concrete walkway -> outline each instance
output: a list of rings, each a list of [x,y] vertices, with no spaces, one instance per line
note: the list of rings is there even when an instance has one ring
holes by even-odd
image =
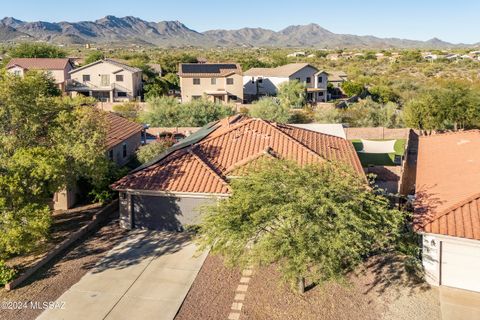
[[[440,296],[441,311],[443,320],[480,320],[480,293],[442,286],[440,286],[439,294]]]
[[[64,309],[50,309],[43,312],[37,319],[46,320],[88,319],[92,320],[109,319],[113,320],[132,319],[145,320],[149,319],[170,320],[174,318],[200,269],[208,253],[197,256],[195,246],[190,240],[187,233],[177,233],[142,231],[134,231],[124,242],[115,248],[76,284],[58,298],[56,302],[64,303]]]

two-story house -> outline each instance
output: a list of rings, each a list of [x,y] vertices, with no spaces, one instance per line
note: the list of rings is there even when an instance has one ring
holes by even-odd
[[[26,72],[30,70],[45,72],[52,77],[59,89],[63,91],[65,90],[65,84],[67,79],[69,79],[69,73],[74,67],[70,59],[64,58],[12,58],[6,66],[6,71],[17,76],[23,77]]]
[[[70,72],[70,80],[68,80],[66,89],[74,95],[81,94],[93,97],[100,101],[109,102],[139,100],[142,94],[142,70],[138,68],[132,67],[111,59],[104,59],[89,64],[71,71]]]
[[[273,68],[253,68],[246,71],[243,76],[244,91],[245,97],[249,101],[257,99],[258,97],[276,95],[279,87],[284,82],[296,80],[305,84],[307,93],[307,100],[314,103],[327,101],[327,90],[328,74],[307,63],[293,63]]]
[[[199,64],[185,63],[179,65],[179,73],[182,102],[188,102],[195,99],[205,98],[211,101],[222,103],[239,102],[243,102],[243,80],[241,67],[237,64],[227,64],[205,63]]]

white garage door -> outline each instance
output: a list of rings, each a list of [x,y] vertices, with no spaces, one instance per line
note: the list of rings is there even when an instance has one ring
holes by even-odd
[[[442,285],[480,292],[480,245],[476,246],[446,242],[442,242],[442,253],[441,276],[441,283]]]

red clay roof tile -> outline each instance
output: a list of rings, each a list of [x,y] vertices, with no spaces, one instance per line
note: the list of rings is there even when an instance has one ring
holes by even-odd
[[[7,65],[6,70],[14,66],[18,66],[25,69],[30,70],[64,70],[71,61],[67,58],[12,58]]]
[[[334,160],[342,161],[352,166],[354,170],[363,175],[364,173],[353,146],[349,141],[341,138],[286,125],[281,125],[258,119],[243,117],[237,117],[218,121],[219,127],[197,143],[176,151],[154,164],[148,167],[130,174],[116,182],[112,187],[117,190],[148,190],[180,192],[216,193],[225,194],[229,193],[229,189],[226,176],[231,172],[257,158],[267,150],[276,157],[287,159],[303,164]]]
[[[417,231],[480,240],[480,131],[474,130],[461,132],[434,135],[420,138],[417,165],[416,197],[414,221],[414,226]]]
[[[109,112],[106,116],[108,126],[106,142],[106,146],[107,150],[112,148],[120,143],[121,143],[133,135],[143,130],[143,126],[140,124],[127,119],[114,113]]]

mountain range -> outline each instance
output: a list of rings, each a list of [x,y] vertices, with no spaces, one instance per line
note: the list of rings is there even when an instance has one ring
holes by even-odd
[[[189,28],[179,21],[170,21],[150,22],[131,16],[121,18],[113,16],[108,16],[94,21],[68,22],[58,22],[54,23],[41,21],[31,22],[22,21],[11,17],[6,17],[0,20],[0,42],[39,41],[61,44],[83,44],[90,43],[99,44],[122,43],[168,47],[183,47],[187,46],[204,47],[294,47],[337,48],[421,48],[440,49],[456,47],[471,47],[476,45],[455,44],[449,43],[436,38],[426,41],[411,40],[395,38],[381,38],[373,36],[361,36],[345,34],[337,34],[323,28],[317,24],[299,25],[293,25],[279,31],[275,31],[262,28],[245,28],[234,30],[227,30],[221,29],[199,32]]]

